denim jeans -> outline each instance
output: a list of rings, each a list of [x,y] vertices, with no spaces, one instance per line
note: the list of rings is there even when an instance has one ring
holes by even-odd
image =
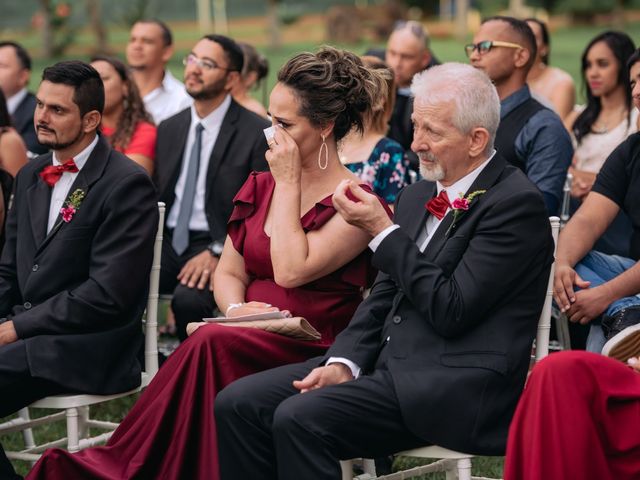
[[[576,265],[575,270],[583,280],[591,282],[591,287],[596,287],[618,276],[636,264],[635,260],[616,255],[608,255],[595,251],[591,251]],[[606,341],[601,325],[600,318],[591,322],[589,335],[587,341],[587,350],[596,353],[600,353]],[[640,306],[640,294],[619,299],[611,303],[603,313],[603,315],[612,316],[624,308],[635,306]]]

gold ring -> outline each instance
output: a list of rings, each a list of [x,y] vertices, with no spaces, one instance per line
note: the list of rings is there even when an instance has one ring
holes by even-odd
[[[277,142],[274,140],[270,140],[272,141],[268,142],[268,147],[271,148],[275,145],[277,145]]]

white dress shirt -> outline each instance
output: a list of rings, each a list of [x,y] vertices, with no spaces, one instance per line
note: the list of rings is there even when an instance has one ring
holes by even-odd
[[[167,227],[175,229],[180,209],[188,168],[188,163],[195,140],[195,129],[198,122],[205,128],[202,132],[200,159],[196,188],[189,226],[189,231],[209,231],[209,225],[206,218],[205,205],[206,179],[211,155],[223,121],[231,102],[231,96],[227,95],[219,107],[204,118],[199,117],[193,105],[191,109],[191,122],[184,152],[180,175],[175,186],[175,200],[171,208],[167,221]]]
[[[89,146],[88,146],[73,158],[75,163],[78,168],[78,172],[73,173],[69,172],[63,172],[61,177],[54,185],[52,189],[47,230],[47,234],[51,231],[59,214],[64,202],[67,198],[69,191],[79,172],[83,168],[96,145],[98,141],[98,136],[96,136]],[[52,156],[53,161],[52,165],[56,166],[65,163],[68,159],[58,159],[55,150]]]
[[[184,85],[178,80],[166,69],[162,84],[157,88],[145,95],[143,99],[147,112],[151,115],[156,125],[158,125],[164,120],[183,110],[193,104],[193,100],[186,91]]]
[[[496,152],[494,149],[488,159],[465,176],[450,186],[445,187],[436,181],[437,194],[439,195],[442,190],[446,191],[450,202],[466,193],[479,175],[494,156]],[[429,215],[425,223],[426,237],[419,247],[423,253],[441,222],[438,218],[433,215]],[[395,224],[386,228],[370,241],[369,248],[374,252],[385,238],[400,226]],[[348,366],[356,379],[359,375],[361,370],[359,366],[352,361],[342,357],[330,357],[326,363],[327,365],[331,363],[342,363]],[[449,208],[445,215],[449,212]],[[422,237],[419,234],[418,238]]]
[[[6,99],[6,103],[7,109],[10,115],[13,115],[17,109],[19,105],[24,99],[27,95],[28,91],[25,87],[12,96]]]

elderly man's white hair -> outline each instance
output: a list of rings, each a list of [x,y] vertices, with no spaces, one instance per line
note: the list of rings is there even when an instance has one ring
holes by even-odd
[[[440,65],[434,66],[414,76],[411,87],[412,93],[416,100],[427,106],[433,106],[440,103],[453,101],[456,106],[451,119],[454,127],[464,134],[470,133],[473,128],[482,127],[489,131],[490,138],[484,153],[489,154],[493,148],[494,140],[500,119],[500,102],[496,89],[487,75],[483,72],[469,65],[460,63],[447,63]]]

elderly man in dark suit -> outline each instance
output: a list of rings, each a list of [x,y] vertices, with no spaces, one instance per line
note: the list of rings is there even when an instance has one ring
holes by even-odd
[[[413,82],[415,136],[412,147],[419,157],[424,180],[406,188],[396,203],[395,225],[384,218],[373,198],[352,182],[342,182],[334,196],[334,205],[345,219],[372,234],[373,263],[381,272],[370,294],[324,357],[246,377],[228,386],[215,402],[222,479],[333,479],[341,477],[338,459],[374,457],[429,443],[470,453],[495,455],[504,453],[508,426],[525,381],[536,324],[543,302],[554,248],[542,195],[520,170],[507,165],[492,149],[499,118],[499,98],[487,76],[463,64],[444,64],[417,75]],[[349,191],[358,199],[353,201],[345,194]]]
[[[16,42],[3,40],[0,44],[0,86],[6,98],[8,110],[11,116],[14,126],[22,137],[32,157],[47,152],[48,148],[38,142],[34,128],[33,119],[36,102],[35,96],[27,90],[31,72],[31,59],[26,49]]]
[[[154,177],[162,201],[167,204],[166,236],[163,246],[160,292],[173,293],[172,308],[175,314],[179,339],[185,340],[187,323],[200,320],[214,312],[213,277],[226,235],[226,224],[233,207],[233,198],[252,170],[267,170],[267,164],[264,155],[268,147],[262,130],[269,125],[268,121],[238,105],[230,95],[231,88],[238,80],[243,64],[243,52],[234,40],[221,35],[207,35],[198,42],[184,60],[185,68],[185,88],[194,100],[193,106],[162,122],[158,128],[157,159]]]
[[[37,96],[35,119],[39,141],[54,151],[27,164],[17,175],[14,204],[9,214],[6,230],[6,241],[0,262],[0,371],[0,417],[8,415],[42,397],[62,392],[108,394],[125,391],[139,385],[141,369],[136,357],[142,341],[140,320],[144,307],[158,218],[155,191],[145,171],[123,155],[111,149],[108,143],[96,134],[104,104],[104,89],[99,74],[87,64],[74,61],[59,63],[44,70]],[[0,478],[12,478],[12,468],[0,447]]]

